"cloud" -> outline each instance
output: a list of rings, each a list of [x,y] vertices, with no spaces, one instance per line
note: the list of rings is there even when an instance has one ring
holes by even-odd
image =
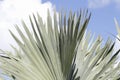
[[[88,0],[88,7],[91,8],[100,8],[106,6],[110,4],[112,0]]]
[[[88,7],[93,9],[98,8],[102,8],[107,6],[111,4],[115,4],[113,5],[117,8],[120,8],[120,0],[88,0]]]
[[[16,33],[14,34],[18,34],[15,32],[14,26],[12,25],[16,24],[20,24],[21,19],[26,20],[24,21],[28,23],[29,22],[28,19],[28,15],[34,12],[39,12],[40,16],[42,16],[43,20],[46,20],[47,15],[47,11],[49,8],[50,12],[51,13],[52,13],[54,8],[54,6],[49,2],[43,3],[39,0],[3,0],[1,1],[0,2],[0,49],[5,50],[9,50],[7,51],[11,50],[10,44],[12,44],[16,46],[17,46],[15,42],[9,33],[8,29],[12,30],[12,31]]]
[[[120,0],[114,0],[115,2],[119,4],[120,2]]]
[[[114,0],[116,7],[117,8],[119,8],[120,10],[120,0]]]

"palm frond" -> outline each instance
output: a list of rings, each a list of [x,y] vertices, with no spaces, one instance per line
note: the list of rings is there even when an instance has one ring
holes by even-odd
[[[117,55],[119,54],[120,50],[118,50],[113,56],[113,50],[115,43],[113,43],[109,38],[107,41],[105,45],[103,46],[101,37],[99,35],[96,40],[92,39],[94,37],[90,37],[91,35],[89,31],[83,38],[80,45],[79,46],[77,55],[76,64],[78,68],[78,75],[79,75],[81,80],[108,80],[108,79],[112,80],[116,80],[116,78],[120,77],[119,74],[120,76],[120,70],[119,63],[116,67],[115,64],[116,66],[116,61],[118,57]]]
[[[75,54],[76,56],[78,46],[83,36],[87,25],[89,21],[90,17],[87,11],[85,15],[80,13],[77,17],[77,15],[72,15],[72,12],[70,15],[67,21],[63,20],[62,16],[59,16],[59,23],[57,20],[57,16],[55,11],[54,15],[53,20],[48,11],[47,23],[45,25],[42,20],[38,13],[35,17],[35,15],[29,17],[33,32],[34,36],[32,34],[30,30],[27,26],[24,21],[22,21],[22,25],[26,33],[26,37],[22,31],[16,24],[15,27],[20,36],[22,40],[21,42],[20,39],[19,39],[10,31],[11,34],[19,46],[21,48],[22,52],[20,52],[14,47],[13,47],[18,57],[15,56],[5,52],[6,54],[6,56],[1,56],[0,60],[3,64],[0,66],[7,75],[15,75],[11,77],[15,77],[18,80],[74,80],[79,78],[73,73],[77,73],[77,71],[75,72]],[[85,16],[84,17],[82,20],[81,16]],[[66,17],[65,15],[64,20]],[[76,21],[75,19],[76,16]],[[67,22],[67,26],[66,24]]]
[[[22,21],[22,25],[24,29],[24,31],[22,31],[18,25],[14,25],[21,39],[19,39],[11,30],[10,32],[20,48],[20,50],[19,51],[16,47],[12,46],[16,54],[12,54],[12,52],[3,52],[6,54],[1,54],[0,59],[1,64],[0,67],[3,71],[4,74],[16,80],[103,80],[112,79],[110,80],[118,79],[120,76],[119,77],[120,68],[120,64],[117,65],[119,66],[114,67],[115,62],[117,58],[117,56],[120,50],[118,50],[113,56],[112,53],[114,45],[114,44],[109,38],[105,45],[102,45],[102,40],[100,36],[95,40],[93,39],[92,41],[91,37],[92,38],[91,34],[86,32],[86,28],[90,19],[90,15],[91,16],[88,12],[89,11],[82,11],[78,14],[72,13],[72,11],[67,19],[65,15],[64,18],[60,13],[58,17],[56,12],[55,12],[53,17],[51,17],[49,11],[48,12],[47,23],[44,23],[38,13],[33,15],[29,17],[30,23],[31,23],[32,31],[29,28],[24,21]]]

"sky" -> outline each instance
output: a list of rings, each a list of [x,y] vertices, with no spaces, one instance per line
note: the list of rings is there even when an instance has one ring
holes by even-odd
[[[11,50],[10,44],[12,44],[16,46],[16,44],[12,37],[10,35],[8,31],[9,28],[11,30],[17,35],[14,28],[14,24],[20,24],[21,19],[25,20],[26,23],[29,24],[28,17],[28,15],[32,15],[30,14],[34,12],[39,12],[39,13],[42,17],[45,22],[46,19],[47,11],[48,7],[52,16],[54,9],[55,8],[58,12],[62,10],[66,12],[69,12],[69,10],[76,12],[80,10],[81,9],[88,9],[92,14],[89,24],[87,29],[91,31],[91,32],[96,34],[96,36],[100,34],[103,38],[105,41],[108,37],[108,36],[112,37],[111,34],[117,35],[116,27],[115,26],[114,19],[115,17],[120,25],[120,0],[0,0],[0,49],[5,50]]]

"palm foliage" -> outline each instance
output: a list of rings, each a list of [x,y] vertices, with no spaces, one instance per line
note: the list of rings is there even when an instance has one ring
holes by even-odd
[[[114,66],[118,54],[120,50],[118,50],[113,56],[112,53],[114,45],[114,44],[109,38],[108,40],[104,46],[102,44],[102,40],[100,36],[95,40],[93,39],[92,41],[92,37],[91,34],[86,32],[86,28],[88,24],[90,18],[90,14],[86,11],[82,11],[78,14],[72,14],[71,12],[68,18],[64,15],[59,14],[59,19],[58,17],[56,12],[55,12],[53,17],[51,17],[49,11],[48,13],[47,22],[45,23],[43,22],[41,16],[40,18],[39,14],[34,14],[31,16],[29,18],[31,24],[32,30],[26,25],[24,21],[22,21],[22,25],[24,29],[24,31],[18,27],[16,24],[15,27],[21,38],[20,40],[11,30],[10,32],[20,48],[20,50],[19,51],[16,47],[12,46],[15,52],[15,53],[3,51],[4,53],[5,54],[1,54],[0,59],[1,64],[0,67],[3,71],[4,74],[16,80],[106,80],[110,79],[111,80],[115,80],[119,78],[120,70],[120,63],[116,66]]]
[[[120,77],[119,73],[120,75],[120,64],[116,64],[116,61],[118,56],[117,56],[120,50],[118,50],[113,56],[113,50],[115,43],[113,43],[109,38],[103,47],[102,40],[102,39],[99,35],[95,41],[92,36],[91,38],[90,36],[92,35],[89,33],[87,33],[84,37],[79,46],[78,52],[77,54],[77,58],[76,65],[77,65],[79,70],[78,71],[78,75],[82,77],[81,78],[80,80],[116,80]]]

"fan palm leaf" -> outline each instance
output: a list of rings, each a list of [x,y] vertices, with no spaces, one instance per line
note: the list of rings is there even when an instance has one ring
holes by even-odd
[[[0,61],[4,64],[1,65],[1,67],[5,73],[7,73],[10,77],[12,74],[12,78],[13,76],[18,80],[72,80],[79,79],[79,77],[75,77],[74,73],[75,71],[75,56],[77,52],[78,45],[80,42],[83,36],[90,17],[88,14],[88,12],[84,13],[87,15],[84,15],[80,13],[78,16],[76,15],[73,16],[72,13],[71,13],[67,22],[65,19],[67,17],[64,17],[64,24],[63,21],[62,16],[59,16],[59,23],[57,20],[56,12],[54,15],[53,20],[48,11],[47,23],[45,25],[42,20],[38,13],[35,17],[35,15],[29,17],[33,32],[33,34],[31,32],[28,28],[24,21],[22,21],[22,24],[24,29],[26,33],[26,37],[22,31],[16,24],[15,27],[20,36],[22,40],[19,39],[10,31],[11,34],[21,49],[23,51],[18,51],[14,46],[15,54],[16,52],[18,57],[17,57],[13,55],[12,56],[10,52],[4,52],[6,53],[5,56],[1,56],[1,57]],[[84,17],[82,20],[81,16],[85,16]],[[33,17],[33,21],[32,19]],[[76,21],[75,19],[76,17]]]
[[[55,12],[53,17],[51,17],[49,11],[48,12],[47,23],[44,23],[38,13],[33,15],[29,17],[30,23],[31,23],[32,31],[29,28],[24,21],[22,21],[22,25],[24,29],[24,32],[18,25],[14,25],[17,31],[21,38],[20,40],[11,30],[10,32],[20,48],[20,50],[19,51],[16,47],[12,46],[16,54],[12,54],[12,52],[8,52],[4,51],[3,50],[4,54],[1,54],[0,59],[1,64],[0,67],[3,71],[4,74],[16,80],[106,80],[111,79],[109,80],[114,80],[119,78],[120,64],[118,64],[115,68],[114,65],[118,54],[120,50],[118,50],[113,56],[112,53],[114,45],[114,44],[109,38],[108,40],[104,46],[102,44],[102,40],[100,36],[95,40],[92,40],[91,34],[86,32],[86,28],[88,24],[90,17],[88,11],[82,12],[82,11],[78,14],[72,14],[72,11],[70,14],[67,20],[66,16],[59,15],[59,17],[58,17],[56,12]]]

